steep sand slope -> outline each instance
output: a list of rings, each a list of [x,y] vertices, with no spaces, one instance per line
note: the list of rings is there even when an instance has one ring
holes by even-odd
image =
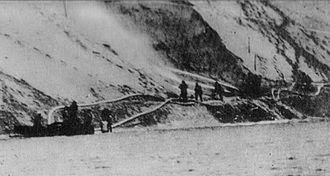
[[[328,5],[320,3],[294,3],[259,1],[161,1],[123,1],[110,2],[91,1],[58,1],[0,2],[0,42],[1,110],[0,127],[5,123],[17,123],[16,119],[23,123],[29,123],[30,117],[40,110],[46,112],[51,106],[69,104],[73,99],[81,103],[88,103],[120,97],[125,94],[136,93],[158,94],[164,96],[169,92],[179,94],[178,85],[182,78],[186,80],[189,86],[188,94],[192,94],[195,80],[199,80],[208,94],[214,79],[240,87],[248,71],[263,76],[263,81],[274,84],[275,80],[294,81],[304,72],[314,81],[327,81],[329,76],[330,52],[328,45],[330,38],[325,31],[329,29],[327,14]]]

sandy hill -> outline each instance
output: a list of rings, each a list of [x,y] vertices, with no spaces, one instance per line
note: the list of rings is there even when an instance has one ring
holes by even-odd
[[[240,87],[246,74],[250,72],[263,77],[265,83],[280,80],[288,82],[294,81],[299,73],[305,73],[314,81],[327,81],[330,75],[329,70],[330,63],[329,34],[325,31],[330,30],[328,16],[329,5],[324,1],[319,2],[251,1],[176,1],[172,0],[160,1],[123,1],[97,1],[58,1],[0,2],[0,44],[1,116],[1,123],[29,123],[30,116],[40,110],[45,112],[55,105],[68,103],[73,100],[85,103],[114,98],[130,93],[143,93],[164,95],[168,92],[178,93],[177,86],[182,79],[187,79],[191,90],[193,89],[194,80],[200,80],[205,88],[210,88],[213,78]]]

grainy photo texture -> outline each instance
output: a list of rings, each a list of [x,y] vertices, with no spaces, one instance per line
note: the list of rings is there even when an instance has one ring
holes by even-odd
[[[105,0],[9,1],[0,0],[0,176],[64,176],[68,175],[87,176],[282,176],[330,176],[330,83],[330,2],[317,0]]]

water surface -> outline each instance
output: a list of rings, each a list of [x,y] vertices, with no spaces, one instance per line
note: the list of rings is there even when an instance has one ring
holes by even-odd
[[[280,176],[287,175],[330,175],[330,123],[326,122],[316,123],[293,123],[229,127],[195,128],[181,130],[135,131],[122,131],[117,133],[67,137],[52,137],[0,140],[0,175],[121,175],[125,176],[132,175],[148,176],[167,175],[191,175],[258,176],[276,175]]]

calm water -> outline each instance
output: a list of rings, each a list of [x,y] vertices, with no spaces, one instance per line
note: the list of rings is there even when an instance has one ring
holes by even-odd
[[[166,175],[212,175],[259,176],[276,175],[280,176],[299,175],[330,175],[330,123],[322,122],[318,123],[297,123],[228,127],[181,130],[147,131],[138,131],[120,132],[109,134],[102,134],[87,136],[63,137],[55,137],[0,140],[0,175],[126,175],[139,175],[143,176]]]

